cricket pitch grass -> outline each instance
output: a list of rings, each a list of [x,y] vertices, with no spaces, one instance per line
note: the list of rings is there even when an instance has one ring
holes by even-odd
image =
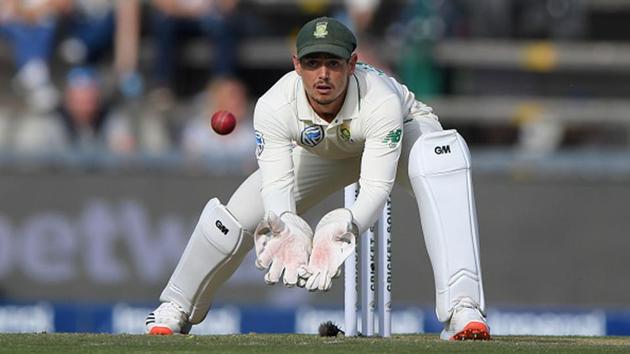
[[[567,337],[545,336],[495,336],[492,341],[478,342],[448,342],[439,340],[435,334],[421,335],[397,335],[387,339],[369,338],[320,337],[315,335],[250,334],[213,336],[199,335],[155,336],[133,335],[85,334],[0,334],[0,353],[65,353],[199,353],[302,353],[432,353],[581,353],[630,353],[630,337]]]

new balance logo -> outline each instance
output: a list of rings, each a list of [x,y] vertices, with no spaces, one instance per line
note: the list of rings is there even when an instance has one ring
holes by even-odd
[[[225,235],[227,235],[229,231],[229,229],[223,225],[221,221],[220,220],[216,220],[215,224],[220,231]]]
[[[450,144],[445,146],[436,146],[434,150],[435,153],[439,155],[442,154],[452,153],[451,152]]]

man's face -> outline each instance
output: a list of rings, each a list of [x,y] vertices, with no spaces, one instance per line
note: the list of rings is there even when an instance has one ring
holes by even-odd
[[[86,84],[72,85],[66,88],[65,97],[65,102],[66,108],[71,114],[72,118],[76,124],[85,125],[91,124],[95,118],[101,103],[101,94],[99,86],[94,83],[84,83]]]
[[[339,103],[339,108],[345,96],[349,78],[354,72],[357,60],[356,54],[353,54],[348,60],[322,53],[314,53],[316,54],[306,56],[299,59],[294,56],[293,61],[294,67],[297,73],[301,76],[309,101],[313,104],[324,106],[330,105],[334,103]]]

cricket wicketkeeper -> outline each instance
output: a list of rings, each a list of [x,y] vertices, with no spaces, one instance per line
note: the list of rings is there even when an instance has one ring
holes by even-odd
[[[406,87],[376,68],[357,62],[355,35],[336,19],[323,17],[307,22],[297,34],[297,53],[292,59],[295,70],[285,75],[258,100],[253,116],[259,169],[242,183],[225,206],[215,197],[203,209],[197,225],[179,262],[160,298],[162,304],[146,318],[147,332],[151,334],[188,333],[192,325],[200,323],[208,313],[215,292],[233,273],[253,247],[257,253],[256,267],[267,271],[263,279],[270,285],[281,281],[287,286],[300,286],[312,291],[329,289],[342,264],[355,246],[356,238],[375,222],[395,183],[399,183],[414,195],[418,204],[424,237],[434,272],[437,317],[444,324],[441,339],[487,339],[491,336],[485,318],[485,306],[479,257],[477,220],[471,180],[469,151],[466,142],[455,130],[443,130],[431,108],[418,101]],[[358,180],[361,191],[352,207],[335,209],[324,215],[313,231],[300,215],[322,199]]]

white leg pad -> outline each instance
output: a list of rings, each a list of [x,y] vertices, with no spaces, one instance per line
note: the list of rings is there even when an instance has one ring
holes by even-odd
[[[179,262],[160,298],[161,302],[172,301],[181,306],[188,315],[191,323],[195,325],[204,319],[210,307],[213,295],[217,288],[233,273],[253,244],[251,239],[238,221],[217,198],[213,198],[207,203],[202,212],[198,222]]]
[[[410,153],[408,171],[410,180],[419,208],[426,247],[433,267],[436,290],[436,310],[439,321],[446,322],[451,318],[454,306],[462,297],[467,297],[478,305],[480,311],[485,312],[485,306],[479,257],[478,228],[470,169],[470,153],[464,140],[454,129],[423,134],[414,144]]]

